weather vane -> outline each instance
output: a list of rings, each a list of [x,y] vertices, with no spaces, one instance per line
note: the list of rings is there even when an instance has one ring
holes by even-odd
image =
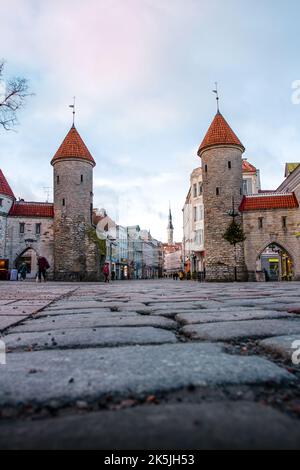
[[[217,105],[217,110],[219,113],[219,99],[218,86],[218,82],[215,82],[215,90],[214,88],[213,93],[217,94],[216,95]]]
[[[68,106],[73,109],[73,125],[74,127],[75,119],[75,111],[76,113],[75,108],[76,97],[74,95],[73,100],[73,104]]]

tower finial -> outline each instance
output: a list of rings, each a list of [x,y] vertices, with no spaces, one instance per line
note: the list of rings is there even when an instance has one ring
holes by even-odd
[[[73,109],[73,113],[72,111],[73,117],[73,127],[75,123],[75,111],[76,113],[75,106],[76,102],[76,98],[74,95],[73,100],[73,104],[68,106]]]
[[[218,82],[215,82],[215,90],[214,88],[213,93],[217,94],[216,95],[217,106],[217,110],[218,114],[220,112],[219,107],[219,99],[218,86]]]

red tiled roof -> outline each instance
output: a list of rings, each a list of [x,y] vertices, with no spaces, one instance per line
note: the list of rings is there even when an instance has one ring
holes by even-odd
[[[235,145],[241,147],[244,152],[245,148],[231,128],[221,113],[218,112],[215,117],[207,132],[205,137],[202,142],[199,148],[198,153],[199,157],[203,150],[212,146],[219,145]]]
[[[0,170],[0,194],[7,196],[8,196],[11,198],[15,198],[14,194],[3,173],[1,169]]]
[[[242,168],[243,172],[256,173],[257,170],[252,164],[245,160],[243,160],[242,163]]]
[[[13,205],[9,213],[9,216],[16,217],[31,217],[50,218],[54,218],[54,205],[50,203],[28,202],[20,201],[16,201]]]
[[[239,209],[240,212],[260,210],[281,209],[287,209],[298,208],[299,204],[297,199],[294,193],[275,193],[271,194],[261,195],[263,194],[248,196],[244,196]]]
[[[73,125],[61,145],[52,159],[51,164],[58,160],[66,158],[77,158],[84,159],[90,162],[95,166],[96,164],[91,154],[82,139],[74,125]]]

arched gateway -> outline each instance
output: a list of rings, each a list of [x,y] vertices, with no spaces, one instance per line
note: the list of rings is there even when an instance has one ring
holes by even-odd
[[[273,242],[264,247],[264,248],[260,253],[257,259],[257,263],[256,267],[257,277],[261,274],[261,279],[267,281],[292,281],[294,276],[294,267],[293,258],[285,248],[279,244],[275,242]]]

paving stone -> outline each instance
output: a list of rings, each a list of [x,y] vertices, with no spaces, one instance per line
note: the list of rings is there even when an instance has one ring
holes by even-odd
[[[107,308],[99,308],[77,309],[64,309],[60,310],[56,309],[50,309],[46,308],[48,309],[43,310],[36,315],[37,318],[48,317],[52,317],[64,315],[68,315],[89,314],[94,314],[106,316],[109,316],[118,312],[111,312],[111,310]],[[137,315],[137,313],[133,313],[133,315]],[[119,315],[120,317],[120,312]]]
[[[10,315],[4,316],[6,315],[1,315],[0,318],[0,331],[2,331],[9,327],[14,325],[18,323],[27,318],[27,315]]]
[[[223,353],[220,345],[193,343],[195,344],[167,344],[156,346],[126,346],[118,348],[39,351],[7,354],[7,365],[1,367],[0,382],[0,405],[45,404],[52,400],[62,405],[69,404],[77,400],[94,401],[108,395],[144,397],[154,393],[171,391],[190,386],[216,386],[220,384],[252,384],[293,382],[296,378],[285,370],[262,358],[237,356]]]
[[[67,301],[60,301],[53,303],[49,309],[50,310],[74,310],[78,309],[101,308],[102,306],[102,302],[94,301],[85,301],[83,300],[75,302],[66,300]]]
[[[178,314],[176,316],[177,321],[184,325],[193,324],[197,324],[219,322],[235,321],[248,320],[258,319],[283,318],[293,318],[293,315],[290,315],[284,312],[260,310],[252,309],[246,310],[238,309],[235,311],[231,310],[229,311],[215,311],[211,312],[201,311],[190,312]]]
[[[94,328],[68,329],[64,331],[59,330],[34,333],[17,333],[9,334],[3,338],[7,347],[10,351],[34,349],[35,350],[40,350],[60,348],[76,348],[117,346],[147,344],[152,344],[173,343],[177,342],[176,336],[170,331],[163,330],[158,328],[148,327],[132,328],[128,327],[114,328],[106,327],[108,328]]]
[[[178,325],[174,321],[161,317],[154,317],[126,314],[113,314],[113,312],[107,316],[100,314],[99,316],[97,313],[91,314],[64,315],[53,317],[33,319],[15,328],[13,332],[36,332],[52,330],[64,330],[68,328],[106,327],[129,326],[134,326],[138,327],[147,326],[160,327],[168,329],[174,329]]]
[[[267,319],[265,320],[237,321],[221,322],[211,324],[191,325],[185,326],[181,329],[185,335],[193,339],[212,341],[226,341],[244,338],[260,338],[270,336],[274,336],[291,334],[300,333],[300,322],[288,319]]]
[[[269,407],[246,402],[226,402],[217,402],[198,404],[167,405],[136,407],[118,411],[100,411],[78,416],[68,416],[33,422],[27,421],[14,425],[9,423],[0,425],[0,448],[4,450],[9,449],[62,449],[143,450],[187,450],[209,450],[246,449],[283,450],[300,448],[300,426],[298,422]]]
[[[281,356],[285,359],[290,359],[292,363],[292,355],[295,353],[299,361],[300,358],[300,353],[295,352],[300,350],[300,333],[298,334],[270,338],[260,341],[260,346],[269,351],[273,353],[279,354]],[[293,348],[294,342],[298,342],[298,346]]]

